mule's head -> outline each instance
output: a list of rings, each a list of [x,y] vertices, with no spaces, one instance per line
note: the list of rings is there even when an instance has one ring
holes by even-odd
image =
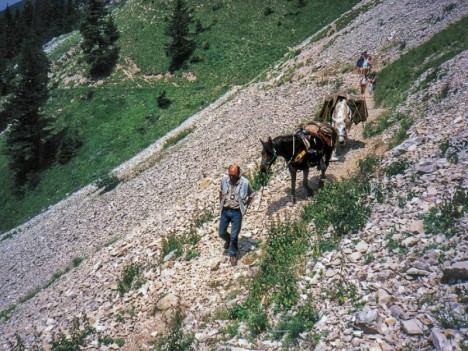
[[[270,169],[271,165],[276,161],[277,157],[276,153],[273,146],[273,142],[271,138],[270,136],[266,142],[260,140],[262,144],[263,148],[261,154],[262,159],[261,163],[260,168],[261,171],[266,172]]]
[[[346,99],[340,99],[336,104],[335,108],[334,108],[332,117],[333,125],[338,132],[338,142],[343,145],[345,145],[347,140],[347,133],[351,126],[351,111],[347,104]]]

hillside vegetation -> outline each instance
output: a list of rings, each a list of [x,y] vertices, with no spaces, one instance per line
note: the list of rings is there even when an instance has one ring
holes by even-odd
[[[121,3],[115,10],[115,21],[121,33],[120,43],[121,49],[120,66],[112,76],[102,83],[68,81],[67,77],[82,76],[84,71],[77,45],[79,41],[79,34],[74,33],[55,48],[49,55],[53,62],[53,71],[51,97],[44,111],[55,118],[55,130],[78,136],[83,143],[72,160],[62,165],[56,164],[42,173],[39,185],[20,198],[13,194],[13,181],[7,166],[6,156],[0,153],[0,197],[5,200],[0,204],[0,231],[5,231],[19,224],[73,192],[105,175],[112,169],[161,137],[235,85],[245,84],[256,77],[289,52],[288,47],[296,44],[328,24],[354,5],[358,1],[308,1],[302,6],[300,1],[264,1],[261,6],[252,6],[251,1],[188,1],[201,25],[197,37],[198,47],[186,68],[172,76],[166,74],[169,64],[164,47],[169,38],[163,34],[172,5],[165,1],[137,1]],[[157,98],[164,92],[172,104],[163,108],[158,107]],[[0,141],[0,149],[4,149],[4,137]]]

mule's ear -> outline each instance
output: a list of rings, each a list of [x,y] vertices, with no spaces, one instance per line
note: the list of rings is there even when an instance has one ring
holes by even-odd
[[[268,143],[271,144],[272,144],[272,139],[270,136],[268,139]]]
[[[261,139],[259,139],[262,145],[265,145],[265,142]]]

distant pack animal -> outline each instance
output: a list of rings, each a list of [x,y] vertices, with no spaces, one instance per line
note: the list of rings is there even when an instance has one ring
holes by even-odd
[[[327,97],[325,100],[320,113],[320,120],[325,122],[332,123],[338,132],[338,140],[340,145],[346,146],[348,138],[348,134],[353,124],[357,124],[366,121],[368,117],[368,112],[366,102],[362,96],[355,96],[342,91],[338,93]]]
[[[303,171],[303,184],[306,189],[309,196],[313,196],[313,191],[308,182],[309,167],[316,167],[321,171],[319,187],[322,186],[332,153],[336,146],[338,134],[335,128],[328,123],[324,123],[312,121],[305,124],[301,125],[298,131],[290,135],[284,135],[273,138],[269,137],[267,141],[260,140],[263,146],[261,154],[262,158],[260,169],[265,172],[268,171],[279,155],[284,158],[291,176],[291,190],[293,203],[296,203],[296,175],[298,171]]]
[[[340,98],[337,102],[333,111],[332,118],[332,123],[338,132],[338,140],[341,145],[346,145],[348,132],[351,128],[352,124],[352,112],[347,103],[346,98]]]

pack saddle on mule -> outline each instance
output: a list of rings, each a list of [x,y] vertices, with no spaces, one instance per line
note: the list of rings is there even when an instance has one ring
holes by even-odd
[[[338,134],[335,128],[330,124],[316,121],[313,121],[300,125],[298,130],[290,135],[284,135],[273,138],[269,137],[267,141],[260,140],[263,146],[261,154],[262,158],[260,169],[266,173],[279,156],[284,158],[291,176],[291,190],[293,203],[296,203],[296,194],[295,190],[296,182],[296,173],[303,170],[303,184],[306,189],[309,196],[313,195],[313,191],[308,182],[309,168],[314,167],[321,171],[319,187],[321,187],[325,178],[325,173],[330,161],[332,153],[336,146]]]

